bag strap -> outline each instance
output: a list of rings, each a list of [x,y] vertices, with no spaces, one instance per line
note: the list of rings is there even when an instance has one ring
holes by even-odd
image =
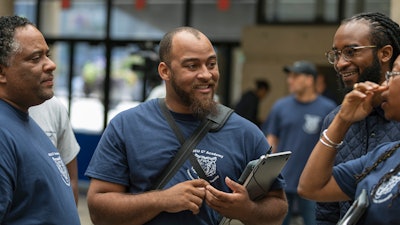
[[[158,101],[162,111],[167,120],[167,121],[182,145],[174,158],[169,164],[162,174],[158,179],[153,189],[160,189],[165,186],[168,181],[175,175],[177,171],[190,155],[190,161],[192,165],[200,177],[207,180],[207,177],[204,172],[195,155],[191,154],[194,147],[196,147],[198,143],[205,135],[209,131],[215,132],[222,128],[222,127],[231,114],[232,114],[233,110],[220,104],[217,105],[224,107],[218,107],[218,111],[217,115],[211,116],[206,120],[204,120],[194,132],[188,140],[184,141],[184,137],[182,133],[176,124],[174,120],[165,103],[165,99],[161,98]],[[222,113],[224,115],[219,115]]]

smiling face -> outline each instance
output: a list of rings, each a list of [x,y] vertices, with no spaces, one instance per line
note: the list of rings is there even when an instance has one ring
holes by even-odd
[[[396,74],[388,78],[389,79],[382,84],[386,85],[386,90],[381,94],[382,98],[382,102],[381,106],[385,113],[385,118],[389,120],[391,120],[400,121],[400,103],[399,99],[400,93],[400,73],[397,72],[400,71],[400,56],[398,56],[395,61],[394,63],[393,70]]]
[[[10,57],[8,66],[1,65],[0,76],[0,98],[8,102],[23,111],[27,111],[30,106],[37,105],[42,103],[53,96],[53,72],[56,68],[56,64],[48,58],[49,49],[41,32],[31,25],[28,25],[23,27],[19,27],[15,30],[14,41],[17,48],[16,52]]]
[[[166,96],[168,106],[176,112],[185,113],[191,113],[201,118],[215,110],[215,102],[213,99],[219,78],[219,74],[216,54],[211,43],[205,35],[200,33],[196,35],[190,32],[183,31],[178,33],[173,36],[171,53],[170,57],[171,61],[169,66],[165,63],[160,63],[159,70],[161,76],[166,82],[167,95]]]
[[[362,81],[370,81],[380,83],[383,81],[383,75],[381,63],[377,53],[380,49],[372,48],[363,48],[361,49],[355,50],[355,55],[349,60],[345,60],[341,55],[334,65],[334,67],[338,74],[345,88],[351,89],[355,83]],[[370,40],[370,27],[368,22],[364,20],[355,20],[357,21],[352,21],[342,24],[338,29],[334,37],[333,44],[333,49],[339,50],[339,51],[346,47],[357,46],[369,46],[373,45]]]
[[[385,90],[382,94],[382,98],[383,100],[381,106],[385,113],[385,118],[389,120],[391,120],[400,121],[400,103],[399,99],[400,93],[400,76],[396,76],[392,78],[391,78],[388,84],[387,90]]]

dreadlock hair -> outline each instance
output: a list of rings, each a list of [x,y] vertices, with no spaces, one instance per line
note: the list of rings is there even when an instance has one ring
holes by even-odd
[[[361,20],[365,20],[369,22],[371,31],[371,44],[376,45],[377,49],[381,48],[386,45],[391,45],[393,48],[393,53],[392,57],[390,61],[390,67],[391,69],[396,58],[400,53],[400,29],[399,25],[387,16],[381,13],[377,12],[373,12],[371,13],[361,13],[353,16],[353,17],[343,20],[342,23],[343,24],[354,21]]]
[[[393,155],[396,150],[400,147],[400,143],[397,143],[397,144],[379,156],[377,160],[371,166],[364,169],[363,173],[359,174],[360,175],[355,175],[356,181],[356,183],[358,183],[368,175],[371,171],[375,170],[377,166],[381,163],[385,161]],[[374,187],[371,193],[373,197],[376,193],[379,186],[383,183],[387,181],[391,178],[393,174],[397,174],[400,170],[400,162],[396,167],[381,177],[377,184]],[[391,201],[392,202],[389,204],[389,208],[392,204],[394,199],[400,195],[399,191],[396,194],[392,196]]]

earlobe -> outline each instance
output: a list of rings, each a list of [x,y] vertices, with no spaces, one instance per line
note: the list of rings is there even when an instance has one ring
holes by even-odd
[[[0,83],[5,83],[6,81],[6,77],[4,73],[3,72],[3,68],[4,67],[0,66]]]
[[[386,45],[380,49],[378,54],[380,58],[381,61],[384,62],[389,62],[391,59],[393,55],[393,47],[390,45]]]

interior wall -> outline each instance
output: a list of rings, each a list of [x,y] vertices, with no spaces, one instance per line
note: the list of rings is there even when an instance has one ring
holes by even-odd
[[[298,60],[308,60],[314,62],[318,69],[323,67],[323,71],[330,71],[329,77],[335,76],[335,72],[333,68],[327,61],[324,54],[332,45],[332,40],[338,26],[337,25],[321,26],[305,26],[295,25],[291,26],[285,25],[282,26],[270,25],[264,26],[252,26],[244,28],[241,41],[243,54],[245,58],[243,64],[241,81],[242,91],[253,87],[254,80],[261,78],[267,79],[271,85],[271,91],[267,98],[262,101],[259,114],[263,119],[267,116],[271,107],[276,100],[288,94],[285,79],[285,75],[282,70],[284,65],[288,65]],[[331,86],[336,84],[329,83]],[[331,83],[333,79],[329,79]]]

